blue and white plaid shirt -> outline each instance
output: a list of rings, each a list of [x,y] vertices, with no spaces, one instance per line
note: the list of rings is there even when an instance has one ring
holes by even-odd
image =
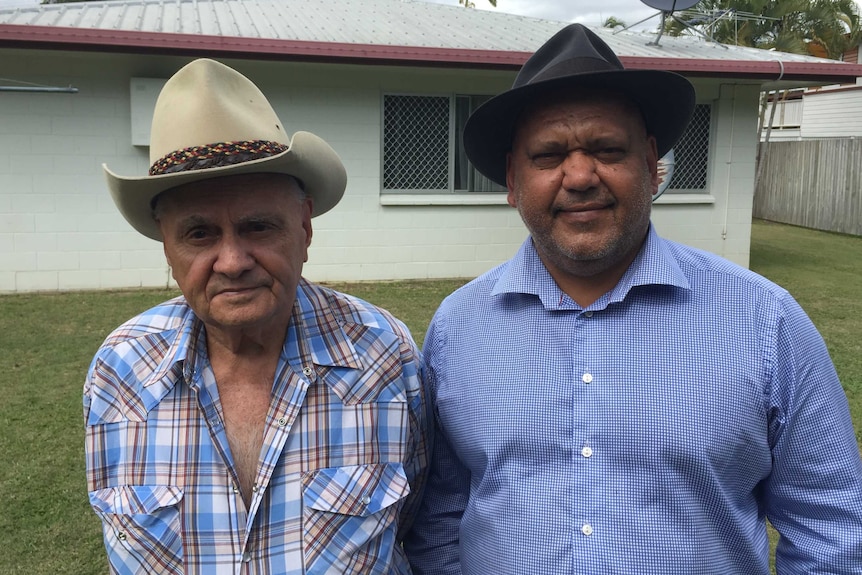
[[[84,390],[87,476],[90,502],[101,519],[112,574],[147,573],[225,575],[325,573],[410,574],[399,540],[414,515],[427,464],[427,420],[419,354],[406,328],[389,314],[358,299],[303,281],[298,288],[291,321],[276,374],[253,497],[248,510],[239,491],[221,412],[217,386],[208,360],[203,326],[182,297],[166,302],[127,322],[108,337],[93,361]]]
[[[652,228],[642,251],[615,288],[584,310],[557,288],[528,239],[514,259],[468,284],[444,301],[430,326],[424,351],[431,394],[436,402],[438,430],[425,500],[405,546],[416,574],[513,575],[623,574],[768,575],[767,516],[781,534],[776,563],[779,575],[862,574],[862,467],[845,397],[821,337],[791,295],[767,280],[715,256],[658,238]]]

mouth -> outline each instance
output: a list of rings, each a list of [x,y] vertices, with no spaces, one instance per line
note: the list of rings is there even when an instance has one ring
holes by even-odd
[[[222,288],[215,293],[215,296],[233,297],[238,296],[243,296],[248,294],[260,288],[262,286],[238,286],[234,287]]]
[[[568,221],[577,222],[587,222],[599,217],[606,211],[612,207],[612,204],[600,203],[590,203],[556,209],[556,215]]]

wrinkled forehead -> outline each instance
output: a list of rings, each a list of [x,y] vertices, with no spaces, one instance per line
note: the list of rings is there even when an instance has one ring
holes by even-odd
[[[637,104],[623,92],[615,90],[578,90],[566,89],[549,92],[531,100],[521,111],[516,122],[513,137],[513,141],[517,140],[523,129],[540,117],[563,111],[576,112],[583,110],[605,111],[616,117],[629,119],[633,128],[641,129],[646,136],[645,120],[642,113]]]
[[[259,203],[275,209],[281,204],[288,205],[293,201],[305,199],[305,194],[299,181],[291,175],[271,173],[259,173],[228,176],[197,181],[167,190],[153,199],[153,214],[156,219],[167,211],[181,208],[186,211],[198,208],[203,209],[217,202],[228,201],[241,201],[245,203]]]

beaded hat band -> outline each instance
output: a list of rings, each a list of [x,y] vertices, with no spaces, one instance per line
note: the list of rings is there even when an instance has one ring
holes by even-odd
[[[288,147],[279,143],[263,140],[253,140],[249,141],[225,142],[185,148],[173,152],[156,161],[149,169],[149,176],[159,175],[226,166],[273,156],[286,151]]]

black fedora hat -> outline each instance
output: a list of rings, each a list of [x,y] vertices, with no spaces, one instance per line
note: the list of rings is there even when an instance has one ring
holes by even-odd
[[[626,70],[608,45],[593,32],[579,24],[571,24],[557,33],[533,54],[521,69],[511,89],[492,98],[477,109],[469,118],[464,129],[464,146],[468,158],[479,171],[492,180],[506,186],[506,156],[511,148],[514,126],[522,109],[532,100],[544,94],[566,88],[581,90],[593,88],[620,92],[639,106],[648,132],[656,138],[659,158],[673,147],[688,125],[695,106],[695,90],[689,81],[675,73],[656,70]]]

